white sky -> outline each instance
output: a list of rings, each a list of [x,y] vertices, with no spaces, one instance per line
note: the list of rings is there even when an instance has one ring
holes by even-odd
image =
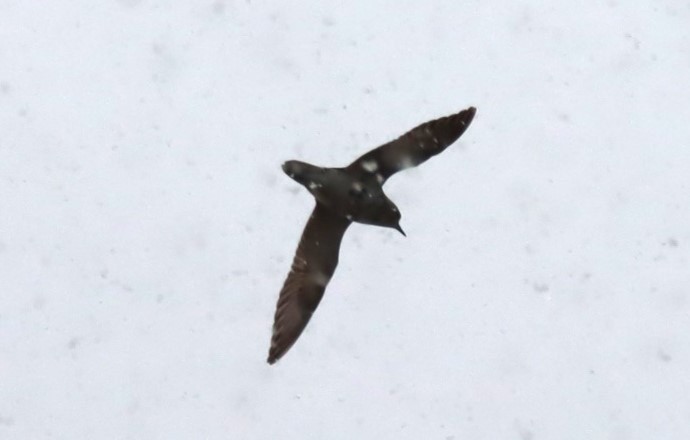
[[[147,0],[40,2],[0,0],[0,439],[350,439],[683,440],[690,437],[690,3],[676,1],[595,2],[537,1],[312,1],[298,2]],[[338,269],[313,320],[294,348],[273,368],[265,363],[275,302],[312,203],[307,192],[282,173],[279,165],[288,158],[337,167],[424,121],[471,106],[479,108],[476,120],[460,141],[437,158],[391,179],[384,189],[402,210],[406,239],[393,230],[355,225],[345,236]]]

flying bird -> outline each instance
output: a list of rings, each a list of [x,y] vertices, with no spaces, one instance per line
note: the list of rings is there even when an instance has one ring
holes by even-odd
[[[279,294],[274,320],[271,343],[267,362],[272,365],[289,350],[303,331],[322,298],[326,287],[337,266],[340,246],[344,233],[352,222],[392,228],[405,235],[400,223],[401,214],[398,208],[384,193],[382,186],[396,172],[418,165],[443,151],[463,134],[475,116],[476,108],[470,107],[455,114],[430,121],[420,125],[394,140],[366,153],[344,168],[332,168],[320,167],[296,160],[287,161],[282,166],[283,171],[290,177],[304,186],[314,196],[316,203],[303,232],[289,273]]]

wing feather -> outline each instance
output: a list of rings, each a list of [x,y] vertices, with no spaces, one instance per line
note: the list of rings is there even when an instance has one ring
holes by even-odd
[[[337,215],[318,202],[306,225],[299,244],[289,273],[281,290],[276,307],[271,344],[267,361],[272,364],[282,357],[294,344],[306,326],[322,298],[326,287],[337,267],[340,244],[345,231],[351,222]]]
[[[465,131],[472,121],[476,112],[474,106],[452,115],[429,121],[418,126],[396,139],[372,150],[360,157],[346,168],[351,171],[362,171],[376,174],[378,179],[381,184],[391,176],[397,172],[420,164],[443,151],[460,137]]]

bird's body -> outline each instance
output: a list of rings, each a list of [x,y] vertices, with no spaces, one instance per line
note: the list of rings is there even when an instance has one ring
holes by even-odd
[[[292,178],[305,186],[314,197],[317,202],[337,215],[348,220],[371,225],[390,226],[390,222],[397,212],[397,208],[384,193],[381,185],[373,173],[356,173],[346,168],[324,168],[297,161],[289,161],[283,164],[283,170]]]
[[[280,293],[276,309],[268,361],[272,365],[285,354],[301,334],[319,303],[337,265],[341,240],[351,222],[355,222],[393,228],[405,235],[399,224],[401,214],[397,207],[384,193],[382,186],[389,177],[398,171],[418,165],[444,150],[462,135],[474,117],[476,110],[471,107],[456,114],[424,123],[400,137],[365,154],[345,168],[325,168],[298,161],[288,161],[283,164],[283,170],[292,178],[306,187],[316,200],[316,205],[303,232],[291,269]]]

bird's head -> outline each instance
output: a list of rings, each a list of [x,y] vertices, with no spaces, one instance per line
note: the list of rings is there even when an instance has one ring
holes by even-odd
[[[388,200],[386,205],[386,209],[379,211],[379,216],[378,220],[382,226],[391,228],[396,230],[404,236],[407,236],[400,225],[401,214],[398,208],[392,201]]]

